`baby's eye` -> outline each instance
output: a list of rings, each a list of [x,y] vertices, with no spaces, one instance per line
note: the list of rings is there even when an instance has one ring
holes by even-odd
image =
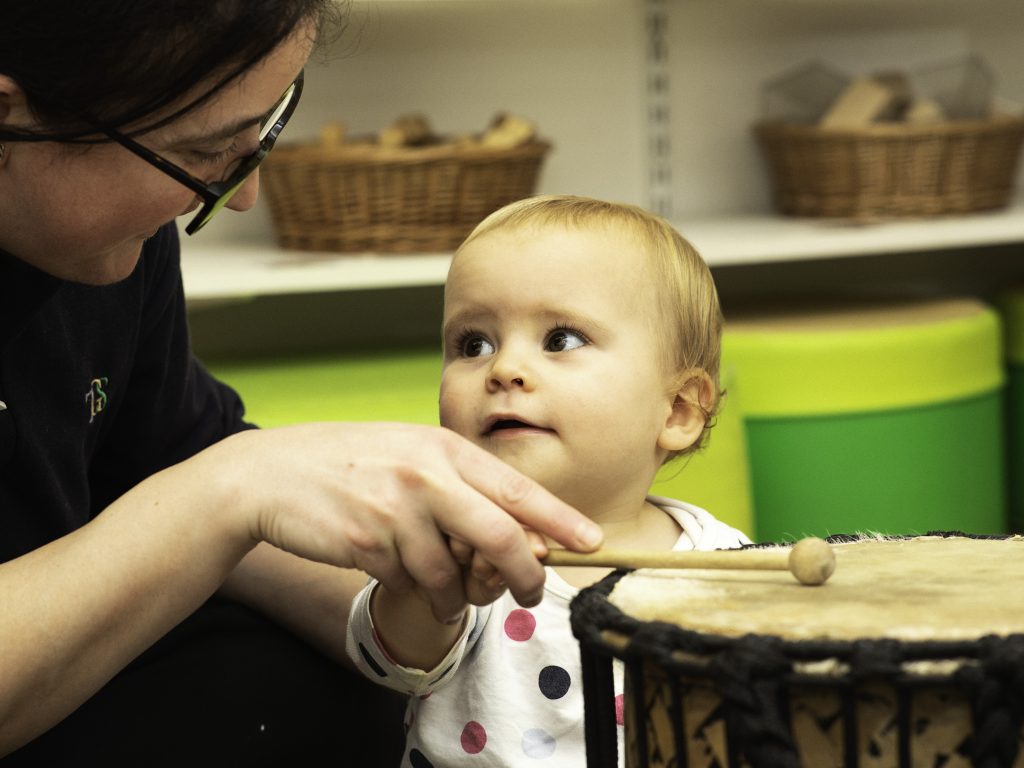
[[[588,339],[580,332],[569,328],[560,328],[551,332],[546,340],[545,347],[546,351],[552,351],[556,352],[573,350],[585,346],[589,343]]]
[[[494,346],[484,337],[478,334],[469,334],[460,340],[459,346],[462,356],[472,358],[492,354],[494,353]]]

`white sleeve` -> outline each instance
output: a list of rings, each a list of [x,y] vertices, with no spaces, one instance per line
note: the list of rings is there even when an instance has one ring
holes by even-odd
[[[479,636],[487,612],[470,605],[462,632],[448,654],[431,670],[422,670],[400,665],[387,654],[375,630],[370,612],[370,598],[378,582],[372,578],[356,596],[351,607],[346,636],[346,651],[349,658],[366,677],[383,686],[409,695],[425,695],[450,680],[459,667],[467,651]]]

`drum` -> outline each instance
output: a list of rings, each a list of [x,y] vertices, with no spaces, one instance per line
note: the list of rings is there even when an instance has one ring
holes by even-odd
[[[624,721],[626,765],[631,768],[677,768],[896,767],[1023,766],[1024,660],[1024,537],[985,537],[931,533],[920,537],[830,537],[836,558],[835,574],[822,586],[804,586],[785,571],[620,570],[581,592],[571,606],[573,632],[581,644],[588,768],[613,768],[617,759],[612,663],[621,659],[625,667]]]

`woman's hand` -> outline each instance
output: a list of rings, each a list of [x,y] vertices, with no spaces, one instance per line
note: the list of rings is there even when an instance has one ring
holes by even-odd
[[[458,539],[451,539],[449,544],[453,557],[462,567],[464,589],[468,603],[478,606],[488,605],[498,599],[508,588],[503,576],[490,561],[466,542]],[[535,557],[539,559],[545,556],[548,551],[545,541],[536,531],[526,530],[526,534]]]
[[[324,423],[238,433],[199,455],[217,469],[217,481],[233,483],[229,489],[245,516],[251,537],[303,557],[343,567],[363,569],[399,595],[417,587],[428,596],[436,619],[443,622],[458,618],[468,602],[460,566],[449,548],[449,537],[475,551],[491,571],[487,581],[506,586],[525,607],[538,603],[542,594],[545,572],[536,557],[545,553],[542,534],[573,550],[590,551],[600,545],[601,531],[593,522],[500,460],[443,428],[391,423]],[[494,587],[471,597],[486,602]],[[525,529],[538,532],[532,538]]]

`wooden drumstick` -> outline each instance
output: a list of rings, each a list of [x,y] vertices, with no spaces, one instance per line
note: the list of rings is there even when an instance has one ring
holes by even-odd
[[[610,550],[591,553],[578,553],[561,549],[553,549],[541,560],[545,565],[626,568],[697,569],[773,570],[789,570],[797,580],[806,585],[821,585],[830,577],[835,568],[835,556],[829,544],[820,538],[809,537],[801,540],[790,548],[750,548],[739,550],[688,551],[646,551]]]

